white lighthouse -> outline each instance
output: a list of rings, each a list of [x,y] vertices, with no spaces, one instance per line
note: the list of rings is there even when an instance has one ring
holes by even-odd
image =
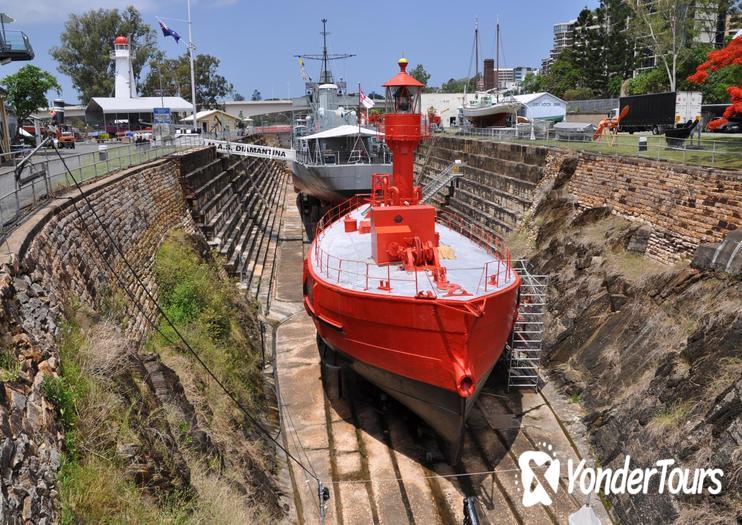
[[[136,85],[134,80],[133,71],[130,54],[130,48],[128,38],[124,36],[118,36],[114,41],[114,47],[113,58],[115,61],[115,98],[132,98],[136,97]]]

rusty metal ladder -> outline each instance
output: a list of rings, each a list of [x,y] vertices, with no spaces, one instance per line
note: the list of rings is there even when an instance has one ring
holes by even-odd
[[[517,319],[510,342],[506,348],[508,360],[508,387],[525,388],[539,388],[539,373],[543,348],[543,341],[547,300],[548,275],[534,275],[529,271],[526,260],[518,260],[513,263],[515,269],[521,277],[520,304]]]

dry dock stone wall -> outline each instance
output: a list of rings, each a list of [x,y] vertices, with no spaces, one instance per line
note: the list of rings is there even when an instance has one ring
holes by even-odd
[[[583,208],[609,206],[614,213],[628,219],[645,223],[653,228],[648,240],[646,254],[655,259],[667,263],[682,258],[691,258],[700,243],[720,243],[728,233],[742,226],[742,172],[738,171],[695,167],[650,160],[580,153],[577,167],[567,188]]]
[[[0,275],[0,344],[6,376],[0,388],[0,523],[55,523],[59,520],[58,507],[57,470],[60,466],[63,434],[54,410],[43,394],[44,376],[57,376],[60,367],[57,340],[64,305],[74,298],[93,309],[99,306],[101,298],[119,287],[100,253],[100,249],[129,287],[134,279],[124,270],[122,261],[80,195],[70,193],[37,212],[4,242]],[[110,233],[148,285],[152,286],[153,278],[150,270],[156,248],[168,229],[188,224],[189,219],[182,194],[177,160],[169,159],[124,171],[84,188],[88,198]],[[125,301],[132,320],[126,328],[129,338],[140,341],[146,333],[145,321],[130,301]],[[136,298],[152,313],[154,307],[139,291]],[[81,211],[90,232],[85,230],[74,206]]]
[[[62,456],[64,435],[55,410],[42,393],[45,376],[57,376],[60,370],[58,338],[64,308],[74,301],[98,312],[102,302],[115,296],[128,322],[124,329],[126,337],[135,346],[146,338],[151,327],[121,287],[131,289],[149,317],[156,317],[155,307],[137,285],[91,210],[77,192],[70,192],[34,214],[4,242],[0,251],[0,363],[4,376],[0,386],[0,523],[55,523],[59,521],[57,474]],[[219,158],[211,148],[184,152],[144,165],[125,170],[83,187],[97,215],[149,289],[157,294],[152,269],[156,250],[166,233],[176,226],[194,234],[200,229],[210,238],[223,237],[217,244],[233,264],[236,252],[257,242],[255,260],[242,260],[242,264],[257,266],[258,255],[264,257],[267,250],[261,220],[275,215],[255,192],[266,189],[271,196],[286,173],[276,162]],[[140,368],[150,374],[163,366],[144,356]],[[156,464],[147,467],[156,477],[160,466]],[[119,284],[108,265],[123,279]],[[86,229],[74,206],[81,211]],[[187,469],[179,474],[188,478]]]

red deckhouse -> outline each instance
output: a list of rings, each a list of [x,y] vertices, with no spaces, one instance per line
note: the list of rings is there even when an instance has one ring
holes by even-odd
[[[393,153],[393,174],[374,174],[371,196],[356,196],[326,215],[320,222],[305,263],[304,282],[305,306],[316,325],[327,395],[342,395],[339,377],[344,370],[353,370],[410,408],[435,429],[444,442],[444,450],[451,462],[458,461],[466,416],[509,339],[516,317],[520,279],[510,266],[509,256],[495,239],[454,216],[438,215],[435,207],[421,203],[421,189],[413,184],[414,155],[420,141],[429,135],[421,117],[421,84],[406,72],[407,59],[399,60],[400,72],[385,84],[387,103],[394,111],[384,116],[385,141]]]

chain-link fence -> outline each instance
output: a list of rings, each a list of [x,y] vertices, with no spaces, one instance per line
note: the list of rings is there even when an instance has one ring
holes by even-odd
[[[609,98],[607,99],[572,100],[567,102],[567,113],[602,113],[606,114],[614,109],[619,107],[619,98]]]

